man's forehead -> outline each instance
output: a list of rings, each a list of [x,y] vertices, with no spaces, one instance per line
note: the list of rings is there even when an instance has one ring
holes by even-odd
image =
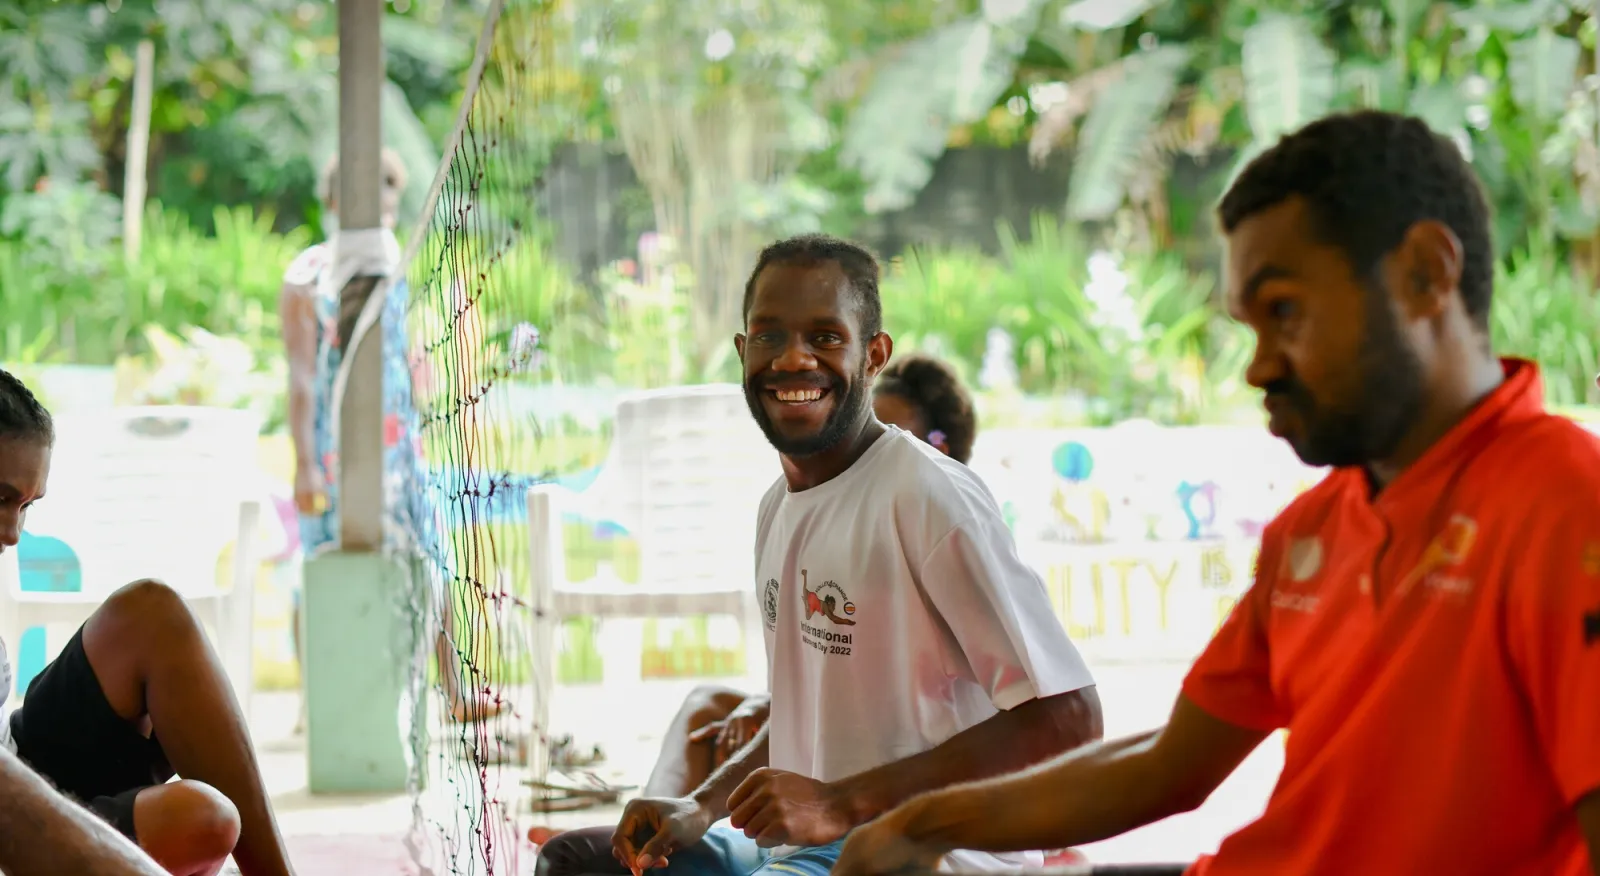
[[[842,310],[850,297],[850,282],[838,264],[829,261],[815,263],[783,264],[768,266],[758,278],[752,301],[751,318],[755,319],[764,315],[791,314],[798,310],[825,310],[843,316]]]
[[[758,296],[764,291],[781,291],[787,295],[798,292],[813,293],[835,293],[848,285],[848,279],[840,266],[831,260],[808,261],[798,262],[783,262],[770,265],[763,270],[757,280],[756,292]]]
[[[1304,223],[1305,215],[1303,203],[1296,197],[1259,210],[1242,220],[1225,237],[1225,294],[1231,304],[1250,287],[1252,277],[1269,266],[1293,263],[1302,254],[1306,240]]]

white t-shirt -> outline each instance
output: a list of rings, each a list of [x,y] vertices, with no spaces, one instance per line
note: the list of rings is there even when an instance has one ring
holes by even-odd
[[[791,494],[781,477],[761,501],[756,540],[757,593],[765,622],[772,703],[770,717],[770,765],[823,781],[833,781],[934,748],[959,732],[1029,700],[1068,692],[1094,684],[1090,673],[1054,613],[1041,579],[1021,560],[993,495],[970,469],[893,426],[842,475],[811,489]],[[997,855],[964,851],[947,858],[947,866],[1004,870],[1043,863],[1040,853]]]
[[[12,671],[4,641],[0,639],[0,748],[16,753],[16,746],[11,734],[9,714],[5,706],[12,684]]]

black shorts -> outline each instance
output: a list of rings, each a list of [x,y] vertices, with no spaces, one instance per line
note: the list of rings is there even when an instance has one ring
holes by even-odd
[[[127,837],[137,841],[133,820],[134,799],[141,790],[166,783],[175,775],[158,740],[146,737],[111,708],[83,648],[81,628],[56,658],[30,684],[21,707],[11,714],[11,727],[19,758],[68,796],[85,805]]]

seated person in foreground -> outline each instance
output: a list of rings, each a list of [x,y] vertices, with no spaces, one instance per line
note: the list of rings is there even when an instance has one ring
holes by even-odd
[[[745,331],[736,338],[751,413],[779,454],[784,473],[761,501],[757,529],[755,584],[765,618],[771,701],[770,719],[754,738],[689,796],[633,800],[612,833],[610,854],[597,854],[585,830],[558,836],[543,847],[538,867],[549,875],[664,869],[672,873],[745,875],[754,872],[825,873],[848,832],[916,793],[1018,769],[1096,738],[1101,734],[1100,709],[1088,670],[1056,619],[1041,580],[1021,561],[994,498],[970,470],[899,428],[884,426],[873,414],[869,388],[889,361],[893,343],[883,331],[876,259],[857,246],[822,236],[776,242],[762,253],[745,290]],[[963,860],[970,867],[997,869],[1043,859],[1038,853],[998,856],[978,853]]]
[[[180,596],[162,584],[149,580],[132,583],[110,596],[31,683],[22,706],[7,717],[0,711],[0,744],[62,792],[92,810],[174,876],[211,876],[232,853],[244,876],[288,876],[292,873],[237,700],[206,635]],[[0,552],[16,548],[28,507],[45,496],[54,437],[52,417],[17,378],[0,370]],[[0,642],[0,710],[10,690],[11,672]],[[60,874],[81,872],[67,868],[63,857]]]
[[[693,690],[669,725],[658,761],[642,791],[645,797],[684,797],[700,787],[716,769],[754,737],[769,717],[770,699],[766,693],[749,694],[719,685],[703,685]],[[873,386],[874,412],[881,423],[899,427],[963,464],[969,460],[978,425],[970,396],[951,366],[927,356],[912,355],[894,360],[879,375]],[[536,825],[527,832],[529,841],[540,846],[564,831]],[[591,833],[609,854],[610,827],[603,834]]]
[[[0,746],[0,873],[16,876],[167,876],[163,869],[110,826],[50,787],[48,783],[7,749]]]
[[[1287,727],[1284,769],[1262,816],[1187,870],[1191,874],[1484,874],[1488,876],[1593,876],[1600,861],[1600,592],[1600,437],[1544,409],[1537,365],[1493,355],[1488,328],[1494,270],[1489,213],[1482,190],[1454,142],[1414,118],[1365,111],[1322,119],[1287,137],[1247,166],[1222,201],[1230,309],[1257,337],[1246,379],[1266,392],[1271,428],[1308,464],[1335,468],[1267,526],[1254,581],[1195,665],[1164,728],[1087,748],[1018,775],[941,791],[912,800],[851,835],[834,873],[845,876],[927,869],[949,848],[1004,850],[1093,842],[1199,806],[1265,737]]]

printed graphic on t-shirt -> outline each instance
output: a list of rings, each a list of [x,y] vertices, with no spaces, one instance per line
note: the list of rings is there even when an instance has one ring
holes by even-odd
[[[769,578],[765,584],[761,603],[766,626],[769,631],[776,631],[781,586],[776,578]]]
[[[1472,517],[1457,513],[1451,517],[1444,531],[1432,540],[1415,567],[1393,588],[1396,596],[1405,595],[1419,583],[1431,594],[1462,597],[1470,594],[1473,588],[1472,579],[1459,574],[1450,574],[1450,570],[1459,567],[1467,560],[1476,539],[1478,524]]]
[[[801,569],[802,584],[801,591],[804,602],[804,616],[801,623],[802,639],[806,644],[826,654],[846,656],[851,655],[852,633],[835,631],[832,627],[853,627],[857,623],[852,617],[858,609],[838,583],[832,580],[825,580],[813,589],[809,579],[809,570]]]

